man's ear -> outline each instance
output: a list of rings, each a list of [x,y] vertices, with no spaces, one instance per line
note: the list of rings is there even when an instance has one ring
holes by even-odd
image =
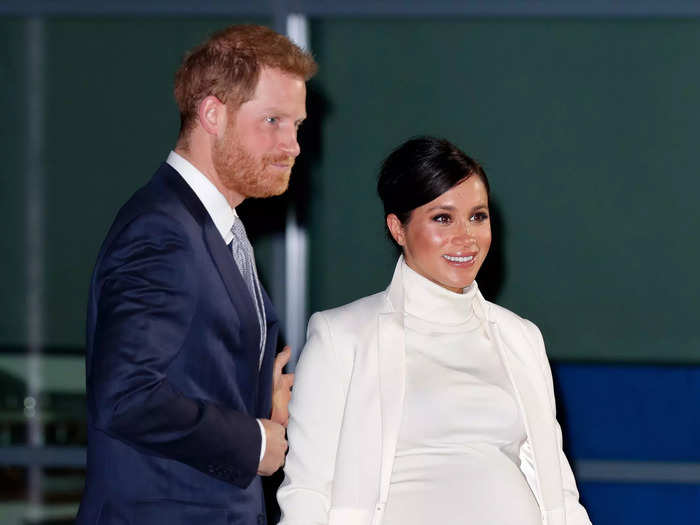
[[[222,136],[226,128],[227,118],[227,106],[216,97],[210,94],[200,102],[198,109],[198,119],[200,124],[205,131],[211,135]]]
[[[393,238],[402,248],[405,244],[405,234],[403,226],[401,222],[395,214],[392,213],[387,215],[386,219],[386,223],[389,230]]]

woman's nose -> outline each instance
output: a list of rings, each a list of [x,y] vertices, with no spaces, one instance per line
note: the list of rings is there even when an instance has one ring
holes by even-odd
[[[456,234],[456,240],[467,243],[473,242],[474,238],[473,231],[473,226],[470,221],[466,221],[466,222],[460,225],[457,233]]]

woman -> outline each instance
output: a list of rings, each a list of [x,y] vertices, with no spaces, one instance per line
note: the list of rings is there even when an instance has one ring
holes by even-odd
[[[433,523],[495,525],[587,525],[591,523],[579,501],[574,479],[561,447],[561,432],[556,421],[552,381],[541,335],[535,324],[483,299],[474,280],[487,254],[491,241],[488,182],[482,167],[446,140],[423,137],[405,142],[384,161],[378,184],[390,236],[403,250],[388,290],[338,308],[314,314],[309,322],[308,339],[297,368],[288,429],[290,449],[285,468],[285,479],[278,493],[283,525],[420,525]]]

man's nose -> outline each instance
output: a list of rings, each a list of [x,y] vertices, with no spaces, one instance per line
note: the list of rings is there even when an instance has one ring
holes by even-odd
[[[280,144],[280,148],[284,153],[289,155],[294,158],[298,156],[300,152],[300,147],[297,138],[297,130],[295,129],[292,131],[287,133],[283,136]]]

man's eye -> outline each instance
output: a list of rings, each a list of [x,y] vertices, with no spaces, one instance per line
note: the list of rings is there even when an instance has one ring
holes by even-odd
[[[277,117],[267,116],[269,117],[265,117],[265,122],[268,123],[272,124],[277,123],[278,119]]]
[[[451,217],[447,214],[440,214],[435,216],[434,216],[432,220],[436,222],[445,224],[450,222],[451,221]]]

